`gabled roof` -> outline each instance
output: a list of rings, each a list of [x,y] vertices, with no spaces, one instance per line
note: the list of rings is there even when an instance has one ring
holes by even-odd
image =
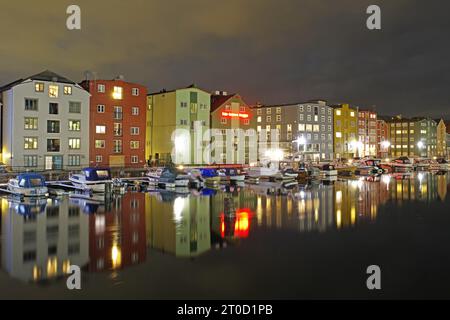
[[[71,84],[76,85],[76,83],[75,82],[64,77],[49,70],[46,70],[42,72],[28,77],[17,80],[6,85],[2,87],[0,87],[0,92],[7,90],[27,80],[32,80],[43,81],[54,82]]]
[[[224,104],[229,100],[235,96],[237,95],[235,94],[230,94],[228,95],[212,95],[211,98],[211,112],[215,111],[217,109]]]

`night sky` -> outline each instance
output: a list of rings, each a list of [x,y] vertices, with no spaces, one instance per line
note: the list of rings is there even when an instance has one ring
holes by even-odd
[[[426,115],[450,117],[450,0],[398,0],[381,1],[351,0],[142,0],[73,0],[11,1],[1,0],[0,13],[0,85],[49,69],[80,82],[86,70],[95,71],[99,78],[112,78],[120,74],[127,80],[147,85],[151,92],[194,84],[209,91],[220,90],[240,93],[248,103],[260,102],[266,104],[288,103],[320,98],[332,103],[346,102],[365,108],[375,107],[380,114]],[[66,9],[69,4],[78,4],[82,11],[82,31],[70,31],[66,29]],[[378,4],[382,11],[382,31],[371,31],[366,28],[366,7],[371,4]]]

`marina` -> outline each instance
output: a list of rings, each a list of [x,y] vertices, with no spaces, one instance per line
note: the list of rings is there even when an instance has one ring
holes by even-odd
[[[23,297],[58,298],[116,298],[126,294],[128,298],[152,297],[207,298],[231,298],[237,291],[244,298],[265,298],[269,292],[277,298],[299,298],[313,296],[319,298],[368,298],[371,294],[361,286],[358,275],[367,263],[377,263],[401,276],[385,280],[383,297],[430,297],[427,287],[434,285],[433,297],[448,297],[448,291],[434,282],[424,281],[420,275],[434,273],[440,281],[450,280],[445,270],[450,266],[450,261],[443,256],[447,248],[450,200],[450,178],[448,173],[415,172],[380,175],[377,179],[366,177],[300,181],[289,187],[283,186],[286,181],[270,181],[264,178],[259,184],[235,183],[220,183],[214,188],[191,189],[187,188],[159,189],[155,186],[138,192],[130,183],[123,193],[113,191],[107,202],[102,194],[76,196],[75,192],[57,197],[20,199],[6,195],[0,198],[1,218],[1,242],[0,297],[5,298]],[[83,267],[83,291],[73,293],[65,289],[65,276],[69,262]],[[401,271],[408,266],[418,250],[424,253],[423,259],[415,260],[415,272],[403,275]],[[442,249],[436,250],[431,248],[437,239],[442,239]],[[310,282],[311,277],[317,279],[330,277],[334,280]],[[414,288],[404,285],[405,281],[415,282]],[[335,266],[331,272],[328,265]]]

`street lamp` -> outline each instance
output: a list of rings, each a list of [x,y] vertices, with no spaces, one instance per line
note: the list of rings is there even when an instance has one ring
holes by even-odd
[[[423,149],[425,146],[425,145],[423,141],[419,141],[417,144],[417,146],[419,149]]]
[[[385,140],[386,141],[382,141],[381,144],[382,148],[385,150],[387,150],[391,145],[391,143],[390,142]]]

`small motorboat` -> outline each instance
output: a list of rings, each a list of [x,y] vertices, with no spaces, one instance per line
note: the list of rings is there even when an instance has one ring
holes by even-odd
[[[221,180],[221,178],[216,170],[211,168],[202,168],[200,170],[202,177],[204,180],[206,185],[211,186],[215,186],[219,184]]]
[[[164,169],[165,168],[151,168],[147,171],[146,176],[149,180],[149,184],[156,185],[158,184],[159,180]]]
[[[7,190],[11,193],[16,195],[28,197],[44,197],[48,196],[48,189],[46,186],[45,178],[41,174],[27,173],[18,175],[16,179],[10,179],[7,186]]]
[[[337,176],[338,174],[338,172],[334,165],[330,163],[321,163],[323,164],[314,165],[312,166],[318,168],[320,171],[320,175],[323,177]]]
[[[355,175],[364,176],[368,176],[379,175],[383,174],[385,170],[381,168],[381,160],[373,159],[364,159],[359,162],[359,164],[355,170]]]
[[[158,181],[158,186],[164,188],[168,189],[169,188],[185,187],[187,188],[189,186],[190,178],[189,176],[183,173],[178,171],[176,168],[170,167],[165,167],[162,172],[160,177]]]
[[[189,181],[189,186],[193,188],[197,188],[198,189],[204,186],[205,180],[202,176],[201,170],[197,169],[190,169],[187,171],[187,175],[189,176],[190,183]]]
[[[243,182],[245,179],[245,173],[241,172],[241,170],[234,168],[228,168],[224,169],[221,169],[217,170],[218,173],[221,178],[221,180],[224,180],[232,182],[239,182],[237,181]]]
[[[393,160],[390,162],[390,166],[392,167],[393,172],[412,172],[413,170],[413,166],[412,162],[408,157],[404,156]]]
[[[450,165],[449,161],[448,161],[443,158],[438,158],[436,161],[438,165],[438,170],[443,171],[450,171]]]
[[[269,164],[268,166],[262,166],[250,167],[248,170],[248,176],[251,177],[263,178],[272,177],[278,174],[280,170],[273,165]]]
[[[280,172],[276,175],[277,180],[294,180],[298,178],[299,174],[299,172],[294,170],[293,168],[287,168]]]
[[[111,173],[109,168],[85,168],[78,174],[74,174],[70,175],[69,179],[75,187],[85,191],[90,191],[100,193],[105,193],[105,185],[108,183],[112,185],[113,181],[111,177]]]

